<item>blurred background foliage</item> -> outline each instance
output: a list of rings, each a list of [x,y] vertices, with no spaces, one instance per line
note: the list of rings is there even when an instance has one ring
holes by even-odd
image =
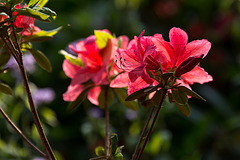
[[[165,101],[153,133],[147,146],[143,160],[235,160],[240,159],[240,69],[240,4],[238,0],[118,0],[90,0],[86,1],[66,0],[50,0],[46,6],[57,12],[58,16],[56,20],[50,24],[35,22],[41,29],[50,30],[62,26],[63,28],[52,40],[42,43],[34,43],[34,47],[44,52],[52,63],[53,71],[49,73],[44,71],[29,58],[29,78],[32,83],[31,88],[36,94],[35,102],[37,101],[39,113],[52,146],[59,160],[77,160],[88,159],[95,156],[93,149],[99,145],[104,145],[104,112],[86,100],[74,111],[68,111],[68,103],[63,101],[62,95],[66,90],[71,81],[64,74],[62,70],[62,64],[64,57],[57,52],[61,49],[65,49],[70,42],[92,35],[94,29],[108,29],[117,35],[126,35],[131,39],[145,29],[145,35],[153,35],[160,32],[167,41],[168,33],[173,26],[183,28],[189,34],[189,41],[197,39],[207,39],[213,44],[208,56],[200,63],[214,78],[213,82],[202,85],[197,84],[193,85],[193,89],[205,98],[208,102],[203,102],[196,99],[190,99],[191,114],[189,118],[185,118],[180,114],[175,105]],[[150,108],[139,107],[139,111],[133,111],[128,109],[115,100],[110,109],[110,123],[111,133],[116,132],[119,136],[119,145],[125,145],[123,152],[125,159],[130,159]],[[0,76],[1,80],[13,87],[14,93],[13,97],[0,94],[0,104],[27,137],[31,138],[37,145],[41,146],[28,106],[24,90],[16,68]],[[30,159],[41,160],[35,152],[26,145],[0,115],[0,160],[11,160]]]

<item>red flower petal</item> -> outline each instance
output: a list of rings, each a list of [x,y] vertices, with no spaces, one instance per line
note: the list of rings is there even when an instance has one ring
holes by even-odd
[[[187,36],[186,32],[179,28],[175,28],[175,27],[171,29],[169,33],[170,44],[171,44],[174,50],[174,54],[172,55],[170,55],[172,62],[172,66],[170,67],[174,68],[176,66],[176,62],[177,62],[180,57],[181,59],[182,53],[182,52],[187,44],[188,40],[188,34]]]
[[[197,65],[194,69],[189,72],[182,75],[181,78],[188,83],[192,85],[194,83],[199,83],[201,84],[212,81],[213,79],[211,75],[210,75],[205,71],[204,70],[204,69],[198,66]]]
[[[128,88],[128,95],[132,94],[132,93],[148,86],[149,86],[149,84],[145,82],[142,78],[143,77],[138,77],[138,79],[133,82],[130,82]]]
[[[67,93],[66,91],[63,95],[64,102],[65,101],[75,101],[76,99],[80,94],[83,90],[84,88],[85,87],[79,84],[75,85],[70,84],[68,87]]]
[[[88,99],[91,103],[95,105],[99,105],[98,97],[99,97],[101,91],[101,87],[97,86],[98,87],[95,87],[89,90],[88,95]]]
[[[127,87],[130,81],[128,74],[128,72],[125,72],[118,75],[118,76],[111,81],[110,86],[110,87],[115,88],[120,88]]]
[[[191,42],[187,44],[183,52],[181,57],[179,57],[179,59],[176,65],[177,66],[181,64],[185,59],[191,56],[198,56],[203,54],[204,56],[205,57],[208,53],[211,47],[211,43],[208,41],[204,39],[202,40],[196,40]]]
[[[63,67],[63,70],[65,73],[69,78],[73,78],[77,72],[81,67],[74,65],[67,60],[64,60],[62,67]]]

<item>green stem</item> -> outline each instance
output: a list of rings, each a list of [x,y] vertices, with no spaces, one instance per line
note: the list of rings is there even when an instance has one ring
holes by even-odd
[[[0,112],[1,112],[3,116],[12,127],[22,138],[25,142],[31,146],[35,151],[39,153],[42,157],[47,158],[46,154],[45,154],[32,143],[31,142],[22,132],[14,123],[8,116],[4,111],[0,105]]]
[[[137,155],[137,153],[141,144],[143,140],[148,126],[151,118],[152,116],[153,110],[154,112],[155,107],[153,106],[151,109],[150,113],[149,114],[146,122],[144,126],[143,130],[141,134],[138,142],[134,152],[131,160],[132,160],[136,159]]]
[[[159,106],[156,112],[151,125],[146,137],[142,147],[139,154],[137,158],[137,160],[140,160],[142,156],[143,152],[148,141],[151,133],[152,131],[158,116],[163,102],[165,98],[167,91],[167,89],[164,89],[163,92],[160,102]]]

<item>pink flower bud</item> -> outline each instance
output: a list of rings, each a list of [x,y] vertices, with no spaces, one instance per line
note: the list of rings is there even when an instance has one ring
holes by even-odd
[[[199,56],[192,56],[187,59],[180,64],[175,73],[176,78],[177,77],[180,77],[181,75],[190,71],[197,65],[198,65],[203,58],[204,54],[203,54]]]

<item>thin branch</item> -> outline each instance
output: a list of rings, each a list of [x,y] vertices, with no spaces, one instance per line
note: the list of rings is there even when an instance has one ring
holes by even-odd
[[[45,158],[47,158],[46,154],[44,153],[39,149],[32,143],[30,141],[21,131],[13,122],[4,111],[0,105],[0,112],[1,112],[3,116],[12,127],[22,138],[24,141],[28,144],[37,152],[42,156]]]
[[[105,144],[106,157],[109,157],[110,155],[110,138],[109,123],[109,114],[108,99],[108,86],[106,86],[105,89],[105,102],[104,106],[105,110],[105,123],[106,127],[105,129],[106,131]]]
[[[132,157],[132,160],[136,159],[139,148],[143,140],[148,126],[151,118],[152,116],[152,114],[155,108],[155,107],[154,105],[151,109],[150,113],[149,114],[146,122],[144,126],[143,130],[141,134],[138,142]]]
[[[157,110],[153,119],[152,123],[148,132],[145,140],[139,154],[137,158],[137,160],[140,160],[142,156],[143,152],[148,141],[151,133],[155,124],[156,121],[161,108],[163,102],[165,98],[167,91],[167,89],[164,89],[163,92],[160,102],[159,106]]]
[[[1,38],[7,47],[8,49],[11,53],[14,58],[19,65],[19,63],[18,58],[15,54],[14,50],[11,48],[7,42],[4,37],[1,36]]]
[[[19,61],[18,65],[19,67],[25,88],[27,94],[28,100],[31,110],[33,116],[34,122],[36,126],[41,139],[41,141],[48,156],[48,159],[51,160],[56,160],[56,159],[51,147],[45,134],[37,111],[32,97],[29,85],[29,83],[25,70],[23,63],[22,56],[22,51],[18,43],[18,42],[15,30],[14,29],[14,25],[12,22],[13,33],[15,40],[15,41],[17,44],[17,50],[14,52],[18,52],[19,58],[20,59],[15,59]],[[15,47],[13,43],[9,43],[11,44],[14,49]]]
[[[23,65],[19,65],[19,67],[23,80],[25,88],[27,94],[28,100],[31,109],[32,115],[33,113],[34,122],[36,126],[42,142],[44,147],[51,159],[52,160],[56,160],[56,159],[50,145],[44,132],[43,128],[41,124],[40,119],[35,106],[32,96],[29,86],[28,78],[27,77],[24,66]]]

